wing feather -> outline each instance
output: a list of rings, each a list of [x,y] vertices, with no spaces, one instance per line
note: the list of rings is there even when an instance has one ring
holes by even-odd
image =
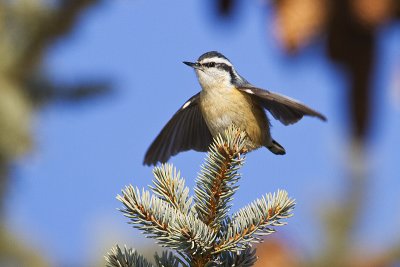
[[[154,165],[158,162],[164,163],[172,156],[180,152],[192,149],[198,151],[207,151],[212,141],[212,136],[205,122],[198,105],[199,93],[189,99],[173,116],[168,122],[155,139],[147,151],[143,163],[147,165]]]
[[[272,114],[274,118],[278,120],[285,125],[293,124],[300,120],[304,115],[316,117],[326,122],[326,117],[320,113],[295,100],[285,96],[272,92],[248,85],[246,85],[238,88],[238,89],[254,98],[266,109]]]

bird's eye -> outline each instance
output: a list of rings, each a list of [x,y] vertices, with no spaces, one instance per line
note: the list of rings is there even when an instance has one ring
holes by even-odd
[[[215,63],[214,62],[210,62],[209,64],[208,62],[208,66],[211,67],[215,67]]]

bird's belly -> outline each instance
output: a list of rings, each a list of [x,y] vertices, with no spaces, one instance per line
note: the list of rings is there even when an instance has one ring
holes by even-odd
[[[204,119],[213,137],[219,134],[223,133],[229,126],[234,125],[247,133],[249,141],[246,145],[249,150],[255,149],[265,144],[269,134],[269,125],[265,113],[262,108],[252,102],[251,98],[232,88],[232,91],[227,94],[219,94],[218,92],[206,93],[201,92],[200,99],[201,97],[200,106]]]

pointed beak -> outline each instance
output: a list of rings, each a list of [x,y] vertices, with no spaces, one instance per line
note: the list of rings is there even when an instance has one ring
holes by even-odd
[[[196,62],[197,63],[188,62],[184,61],[183,63],[193,68],[198,69],[200,68],[200,64]]]

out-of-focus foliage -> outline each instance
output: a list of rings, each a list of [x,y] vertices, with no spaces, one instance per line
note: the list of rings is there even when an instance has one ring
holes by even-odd
[[[290,36],[281,39],[288,52],[299,51],[303,46],[316,40],[318,36],[327,35],[327,55],[332,61],[341,65],[348,75],[348,84],[346,98],[342,102],[346,104],[345,114],[349,119],[350,144],[348,150],[349,164],[345,180],[348,189],[341,201],[337,206],[326,212],[324,220],[325,230],[325,243],[316,259],[306,262],[305,265],[324,266],[328,265],[333,266],[390,266],[400,261],[400,247],[396,246],[384,248],[380,254],[367,257],[361,260],[354,258],[356,248],[352,244],[352,234],[367,194],[369,174],[367,172],[367,155],[364,143],[369,134],[376,106],[373,89],[371,82],[376,70],[376,46],[379,28],[399,18],[400,2],[395,0],[376,1],[372,0],[307,0],[304,5],[297,5],[292,0],[276,0],[275,5],[278,14],[277,27],[282,36]],[[292,14],[303,13],[303,21],[295,21],[295,16],[288,15],[284,10],[290,10]],[[316,10],[312,13],[303,12],[312,9]],[[315,25],[308,23],[313,20]],[[285,27],[288,23],[292,28]]]
[[[364,203],[368,191],[367,154],[365,143],[368,138],[373,119],[380,119],[375,117],[376,111],[376,94],[371,83],[375,77],[377,52],[377,43],[380,29],[400,18],[400,1],[394,0],[287,0],[264,1],[271,4],[266,7],[272,7],[275,12],[275,31],[284,51],[289,55],[301,53],[302,49],[326,36],[326,50],[328,59],[341,66],[346,73],[348,78],[344,96],[343,105],[335,109],[340,112],[344,112],[344,116],[348,121],[349,144],[347,152],[348,158],[347,175],[342,178],[346,185],[347,190],[341,198],[341,202],[331,209],[327,210],[323,222],[325,227],[324,236],[324,244],[313,258],[302,259],[302,263],[288,266],[393,266],[400,263],[400,244],[389,245],[378,253],[365,253],[363,257],[357,257],[359,249],[352,244],[352,235]],[[233,11],[232,7],[238,4],[239,0],[219,0],[214,4],[222,18],[230,18]],[[398,96],[398,88],[393,88],[393,97]],[[398,79],[394,78],[394,86],[398,86]]]
[[[327,56],[334,62],[342,65],[349,75],[349,84],[346,102],[347,106],[346,114],[349,118],[349,126],[350,134],[355,138],[363,139],[367,137],[374,112],[371,97],[372,93],[370,84],[373,73],[376,55],[376,41],[378,30],[389,23],[400,18],[400,0],[305,0],[301,1],[293,0],[272,0],[265,3],[271,3],[276,13],[275,30],[284,50],[290,55],[301,52],[303,48],[319,39],[323,36],[327,38]],[[219,15],[224,18],[230,18],[240,0],[219,0],[214,2]]]
[[[18,240],[18,238],[10,234],[4,227],[0,227],[0,266],[6,266],[4,267],[13,266],[19,266],[23,267],[27,266],[32,267],[47,267],[51,265],[44,260],[34,248],[28,246],[22,242]]]
[[[300,260],[295,251],[290,247],[288,243],[278,239],[270,239],[262,243],[257,246],[257,255],[258,259],[254,267],[273,267],[277,266],[282,267],[299,267]]]
[[[32,141],[30,127],[34,108],[49,101],[58,100],[75,100],[104,91],[106,87],[104,83],[86,83],[75,85],[52,84],[51,79],[47,78],[45,73],[41,72],[42,60],[48,48],[61,37],[70,32],[78,19],[81,12],[87,7],[101,1],[91,0],[69,1],[53,1],[52,5],[43,1],[20,0],[18,1],[4,1],[0,2],[0,101],[0,160],[5,161],[11,161],[28,150]]]
[[[271,240],[267,240],[263,243],[257,245],[257,256],[258,258],[255,267],[273,267],[277,266],[282,267],[291,267],[314,266],[338,266],[333,262],[325,263],[325,265],[321,264],[319,265],[315,262],[304,262],[305,258],[299,254],[302,251],[294,249],[294,244],[289,244],[288,240],[273,239]],[[352,252],[352,257],[350,257],[340,266],[357,267],[394,267],[398,263],[396,259],[400,258],[400,246],[393,246],[393,250],[388,250],[383,253],[381,252],[369,253],[367,254],[361,250]]]
[[[108,87],[103,83],[98,82],[84,83],[76,85],[54,84],[41,70],[42,61],[48,48],[61,37],[70,32],[78,19],[81,12],[91,5],[101,1],[91,0],[69,1],[53,1],[51,6],[45,1],[18,0],[20,1],[0,1],[0,130],[0,166],[6,169],[15,158],[28,151],[32,144],[31,131],[31,122],[36,108],[50,101],[60,100],[73,101],[105,91]],[[7,179],[4,175],[1,179]]]
[[[349,129],[352,136],[359,139],[365,139],[368,135],[374,109],[371,87],[370,83],[372,79],[376,55],[376,48],[377,30],[382,26],[400,17],[400,2],[396,0],[384,0],[380,1],[370,0],[307,0],[303,1],[289,0],[274,0],[277,15],[276,24],[279,37],[285,49],[290,53],[299,52],[303,47],[324,35],[328,37],[327,47],[328,57],[333,61],[342,65],[349,75],[349,85],[347,99],[347,113],[350,120]]]
[[[59,39],[71,31],[78,20],[81,13],[90,6],[100,2],[100,0],[58,0],[53,1],[37,0],[15,0],[11,1],[0,1],[0,214],[3,207],[4,198],[10,178],[10,167],[15,159],[26,153],[32,148],[34,141],[32,137],[31,125],[35,115],[35,111],[43,105],[51,101],[76,101],[105,91],[108,87],[102,82],[85,82],[81,84],[54,84],[48,76],[42,70],[42,62],[48,48]],[[0,234],[0,266],[47,266],[34,251],[26,248],[15,239],[2,226]]]
[[[3,161],[12,160],[27,151],[30,146],[30,135],[31,107],[30,103],[26,96],[19,90],[15,83],[4,78],[0,78],[0,130],[1,128],[0,137],[0,159]]]
[[[277,36],[288,52],[293,52],[304,47],[308,44],[322,31],[326,24],[328,8],[327,4],[328,0],[310,0],[298,1],[282,0],[280,1],[276,1],[276,10],[277,14],[276,19],[276,24],[278,36]]]

